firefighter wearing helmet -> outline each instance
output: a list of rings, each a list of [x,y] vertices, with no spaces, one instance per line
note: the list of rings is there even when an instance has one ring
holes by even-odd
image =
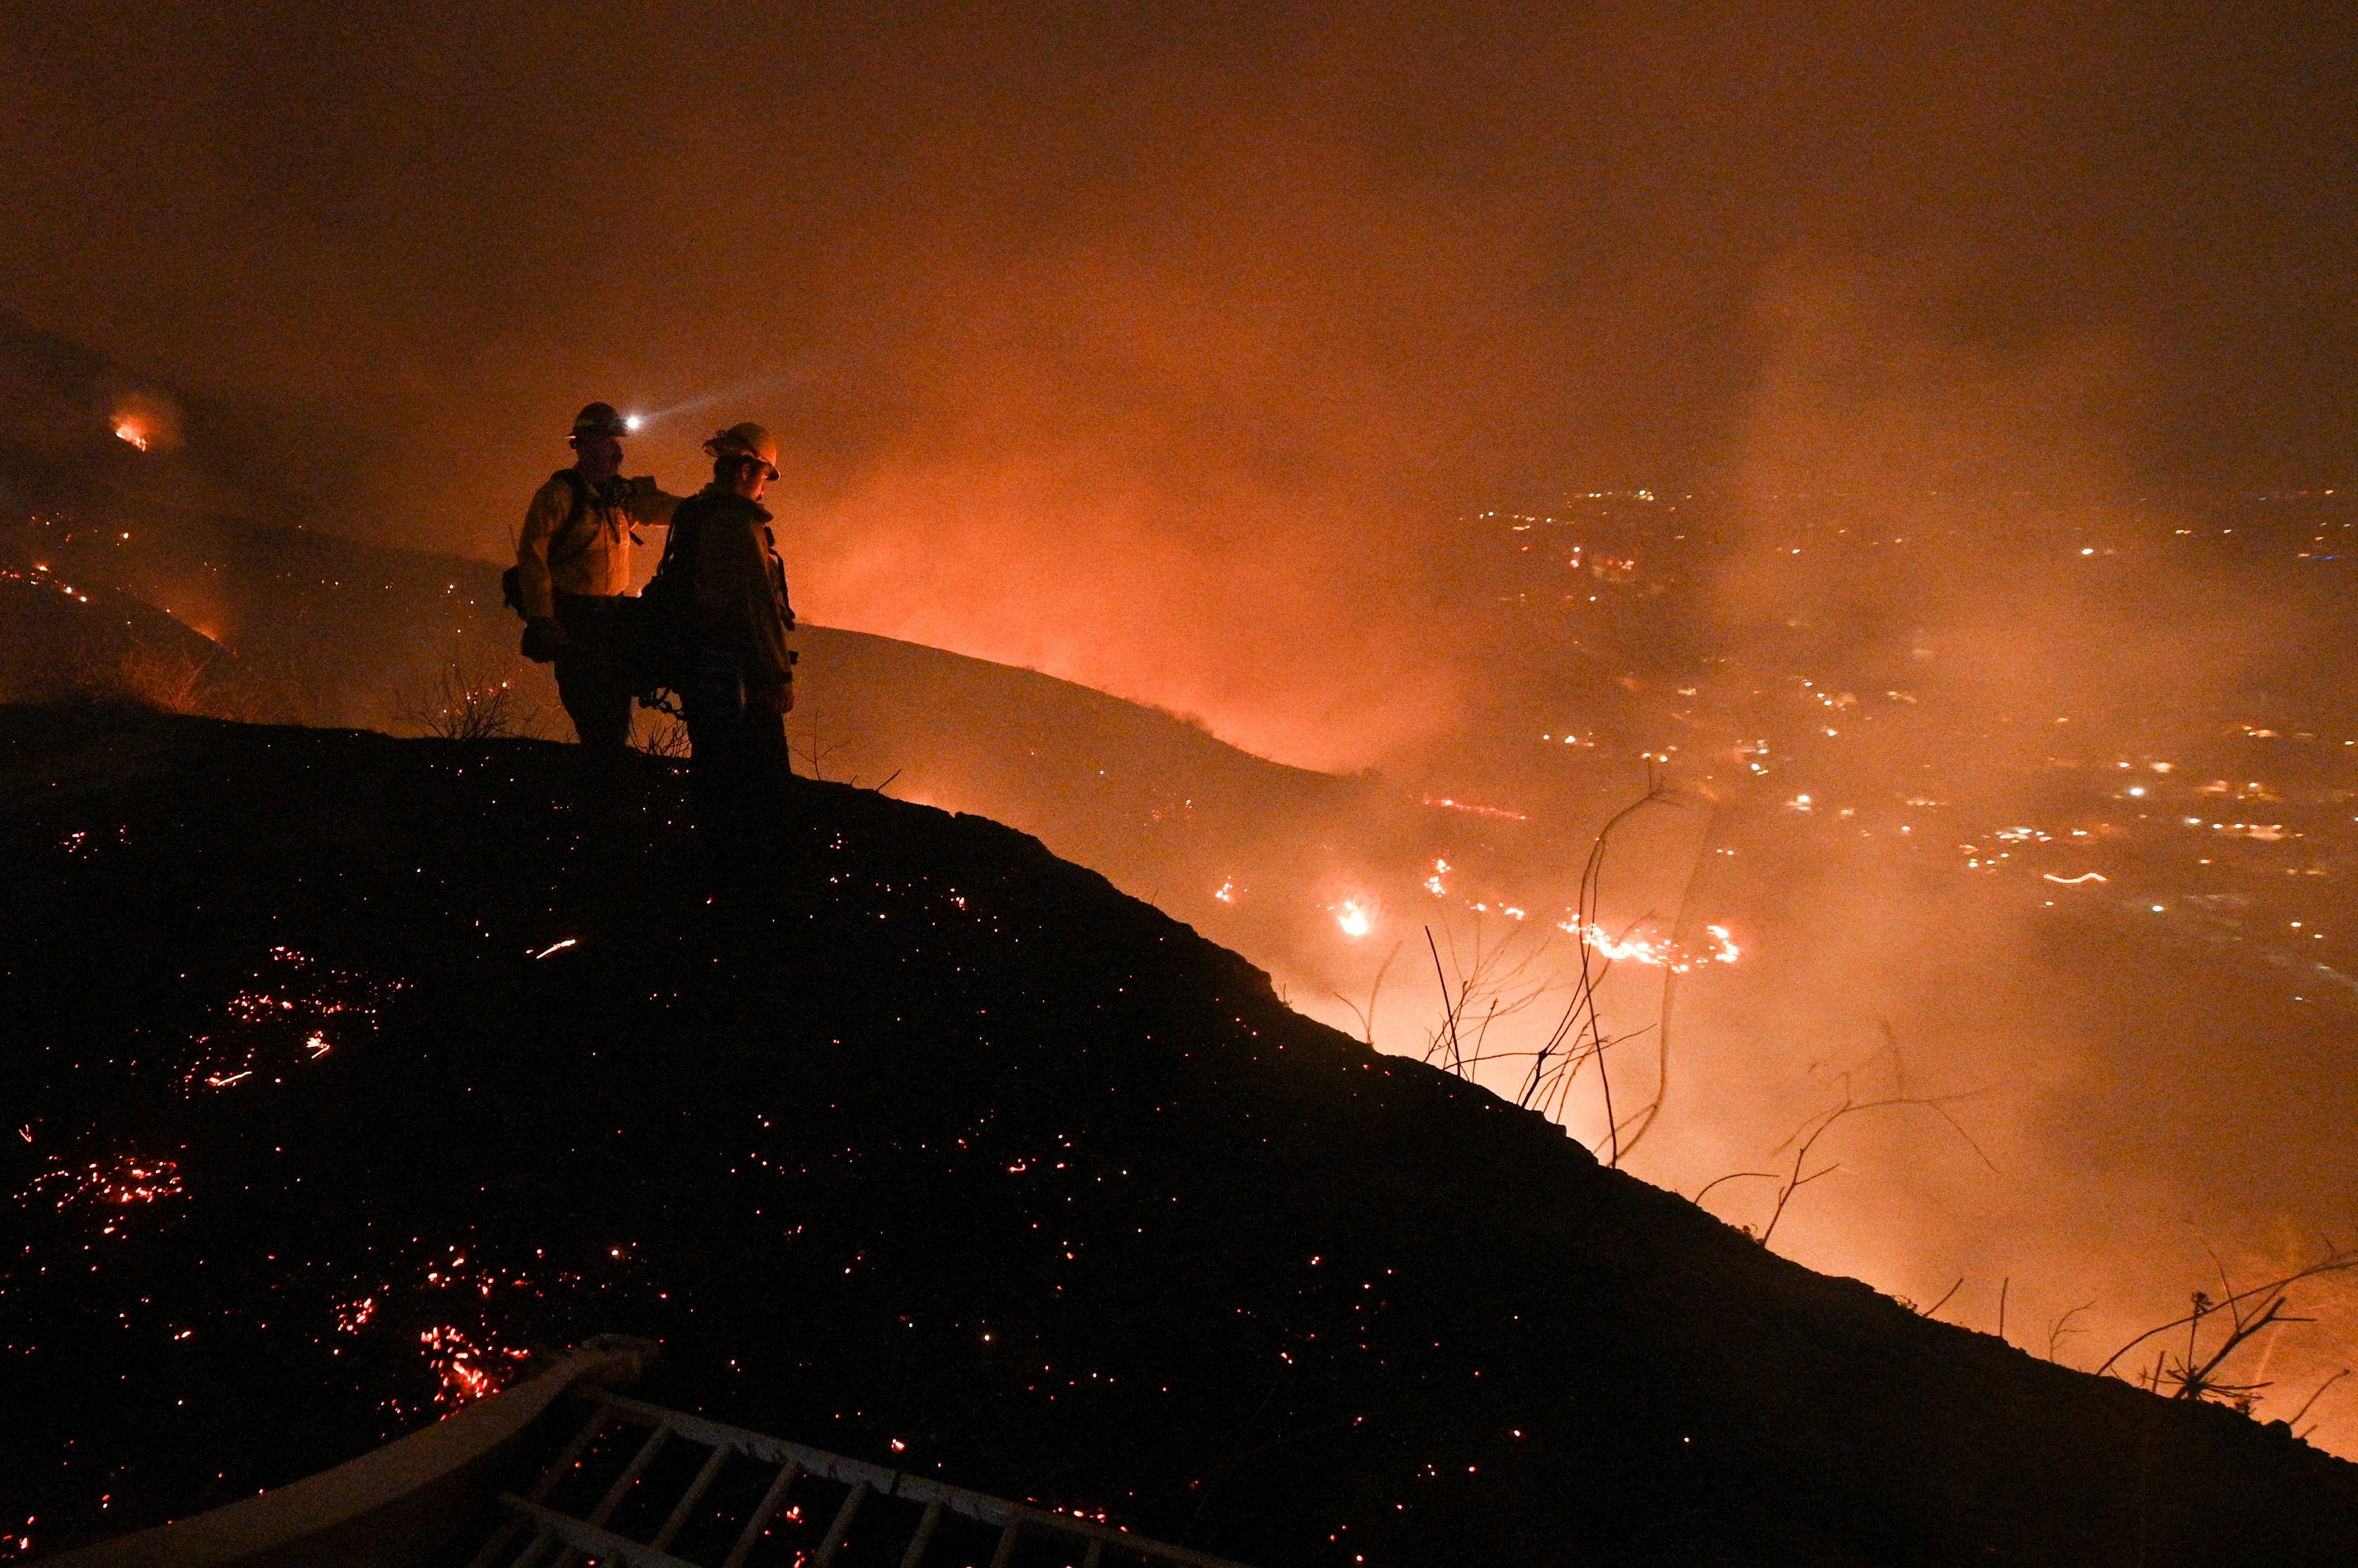
[[[783,717],[793,707],[793,654],[784,641],[795,623],[769,510],[761,504],[767,485],[778,477],[776,442],[762,426],[744,422],[719,432],[704,445],[714,462],[712,482],[676,508],[658,578],[663,600],[676,605],[685,716],[691,743],[691,787],[700,833],[719,850],[765,838],[770,798],[791,773]]]
[[[630,425],[610,404],[593,401],[575,416],[570,440],[577,461],[554,474],[533,495],[519,540],[514,589],[516,607],[526,622],[522,652],[535,662],[553,662],[561,701],[582,745],[600,752],[619,752],[628,745],[633,691],[629,596],[633,528],[667,525],[681,498],[663,492],[651,477],[623,478],[621,440]]]

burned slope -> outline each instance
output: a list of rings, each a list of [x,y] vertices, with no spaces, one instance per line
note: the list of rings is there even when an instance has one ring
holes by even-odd
[[[0,563],[0,700],[25,702],[94,697],[131,697],[162,707],[221,697],[235,689],[238,673],[233,656],[175,618],[135,597],[71,580],[36,563],[15,567]]]
[[[891,778],[891,793],[1018,825],[1050,847],[1273,967],[1315,973],[1334,942],[1334,922],[1322,906],[1340,885],[1413,886],[1413,867],[1430,868],[1433,816],[1371,777],[1345,777],[1278,764],[1230,745],[1181,718],[1044,674],[868,633],[807,625],[796,636],[803,658],[792,730],[801,771],[871,784]]]
[[[1779,1260],[1674,1197],[1604,1169],[1541,1119],[1290,1014],[1243,962],[1011,830],[835,785],[798,785],[773,889],[746,906],[709,903],[693,870],[676,773],[649,762],[593,810],[568,749],[516,741],[475,747],[93,710],[0,709],[0,944],[10,1248],[0,1271],[0,1474],[36,1552],[190,1510],[334,1463],[500,1380],[526,1348],[610,1328],[659,1336],[667,1353],[654,1398],[1264,1562],[2114,1563],[2344,1560],[2358,1511],[2358,1471],[2244,1419],[2068,1372]]]

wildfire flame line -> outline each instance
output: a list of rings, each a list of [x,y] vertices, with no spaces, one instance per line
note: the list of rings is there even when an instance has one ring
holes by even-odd
[[[1665,968],[1675,973],[1687,973],[1705,963],[1734,963],[1739,960],[1742,950],[1725,925],[1712,925],[1704,928],[1710,940],[1708,951],[1687,949],[1666,938],[1626,934],[1618,938],[1593,923],[1585,928],[1564,921],[1557,928],[1580,938],[1610,962],[1631,961],[1644,965]]]

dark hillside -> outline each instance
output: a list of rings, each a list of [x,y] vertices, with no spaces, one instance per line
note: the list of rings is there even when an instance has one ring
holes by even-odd
[[[708,903],[692,871],[676,773],[647,761],[611,809],[583,809],[573,752],[527,741],[473,746],[85,709],[0,709],[0,1079],[12,1242],[0,1264],[0,1499],[39,1552],[285,1482],[425,1421],[533,1346],[611,1329],[659,1336],[668,1354],[651,1397],[1263,1563],[2330,1563],[2358,1549],[2358,1470],[2241,1417],[2077,1375],[1780,1260],[1675,1197],[1606,1170],[1539,1118],[1289,1013],[1244,962],[1010,829],[836,785],[800,784],[785,803],[795,855],[753,907]]]

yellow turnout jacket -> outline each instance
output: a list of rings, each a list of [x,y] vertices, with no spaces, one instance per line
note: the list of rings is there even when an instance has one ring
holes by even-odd
[[[577,470],[554,473],[532,496],[517,546],[518,586],[523,612],[527,621],[553,617],[555,593],[614,597],[630,591],[632,527],[667,525],[681,498],[661,492],[653,477],[616,478],[600,485],[587,485],[587,504],[576,505]]]

